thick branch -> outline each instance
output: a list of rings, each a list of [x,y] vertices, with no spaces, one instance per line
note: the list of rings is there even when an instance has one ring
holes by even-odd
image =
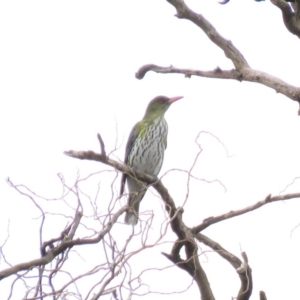
[[[205,272],[200,263],[198,255],[198,248],[195,242],[191,233],[190,229],[186,228],[187,235],[191,238],[189,241],[182,241],[178,240],[174,243],[171,254],[161,253],[174,264],[188,273],[196,282],[198,286],[201,295],[201,299],[213,300],[215,299],[211,289],[210,284]],[[183,245],[185,245],[186,258],[184,261],[180,256],[180,251]]]
[[[297,1],[293,6],[295,10],[296,11],[293,11],[291,5],[284,0],[271,0],[271,2],[281,10],[284,23],[287,29],[293,34],[300,38],[300,24],[299,13],[300,15],[299,9],[299,5]]]
[[[290,193],[292,194],[279,195],[271,197],[271,195],[269,195],[263,200],[259,201],[255,204],[239,210],[229,212],[215,217],[211,217],[206,219],[200,224],[192,228],[192,233],[196,234],[211,225],[225,220],[231,218],[253,211],[261,207],[262,206],[272,202],[287,200],[291,199],[298,198],[300,197],[300,193]]]

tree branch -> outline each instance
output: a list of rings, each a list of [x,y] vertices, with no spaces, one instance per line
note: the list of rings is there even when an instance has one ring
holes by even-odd
[[[38,266],[42,266],[49,263],[56,257],[62,253],[66,250],[71,248],[75,246],[82,245],[93,244],[97,243],[103,239],[105,235],[109,232],[114,224],[118,219],[120,215],[124,213],[128,207],[124,206],[113,215],[111,219],[106,225],[103,230],[98,233],[97,237],[88,239],[83,238],[83,239],[70,240],[68,239],[63,240],[59,245],[50,249],[43,257],[30,261],[23,263],[18,264],[10,268],[5,269],[0,272],[0,280],[10,276],[24,270],[28,270]],[[79,214],[77,218],[82,218]],[[73,226],[76,226],[75,222]]]
[[[278,93],[280,93],[297,102],[300,104],[300,88],[291,85],[276,77],[264,72],[258,70],[252,69],[240,51],[235,47],[231,41],[227,40],[219,34],[212,24],[201,15],[193,11],[187,6],[183,0],[167,0],[170,4],[174,6],[177,11],[177,17],[179,18],[186,19],[192,22],[204,31],[211,41],[224,51],[225,55],[231,60],[235,68],[231,70],[222,70],[218,67],[214,70],[210,71],[206,71],[187,69],[180,69],[173,67],[162,67],[151,64],[142,66],[136,73],[136,78],[142,79],[148,71],[153,71],[159,73],[176,73],[183,74],[187,77],[191,77],[192,75],[210,78],[227,79],[232,79],[240,81],[247,81],[261,84],[273,89]],[[300,34],[300,21],[291,9],[291,6],[283,0],[271,0],[272,2],[283,10],[286,22],[294,34]],[[298,113],[300,116],[300,108]]]
[[[153,186],[165,203],[165,208],[169,215],[170,220],[169,222],[173,231],[177,236],[180,242],[176,246],[176,251],[173,250],[171,255],[163,253],[165,256],[174,263],[189,273],[192,278],[194,278],[198,286],[203,299],[211,300],[215,300],[210,285],[205,273],[200,264],[197,253],[198,249],[197,245],[194,240],[193,235],[190,229],[186,227],[182,220],[182,208],[176,208],[174,201],[160,180],[154,177],[138,172],[133,172],[131,168],[126,165],[117,162],[109,158],[102,154],[97,154],[92,151],[71,151],[73,150],[65,152],[65,154],[71,157],[79,159],[84,159],[97,161],[113,167],[120,171],[147,183]],[[184,245],[187,259],[183,261],[180,257],[179,250]]]
[[[152,71],[165,74],[170,73],[184,74],[186,77],[197,76],[210,78],[225,79],[231,79],[239,81],[245,81],[258,83],[267,86],[295,101],[300,102],[300,88],[291,85],[283,81],[282,80],[267,73],[249,68],[245,68],[238,71],[234,69],[230,70],[223,70],[218,67],[211,71],[205,71],[189,69],[185,69],[177,68],[172,66],[168,67],[163,67],[152,64],[148,64],[141,67],[136,73],[136,79],[142,79],[148,71]]]
[[[152,71],[165,74],[171,73],[184,74],[186,78],[187,77],[189,78],[192,76],[196,76],[212,78],[229,79],[234,79],[240,81],[242,81],[241,74],[237,71],[235,69],[229,70],[222,70],[218,67],[215,69],[211,71],[205,71],[189,69],[184,69],[178,68],[171,66],[167,67],[163,67],[152,64],[148,64],[143,66],[137,71],[135,75],[137,79],[143,79],[147,72]]]
[[[197,14],[188,7],[183,0],[166,0],[174,6],[177,11],[176,17],[189,20],[195,24],[203,30],[210,40],[223,50],[225,54],[233,63],[236,69],[240,70],[244,68],[250,68],[246,60],[240,51],[234,46],[232,42],[222,37],[209,21],[204,18],[201,14]]]
[[[171,254],[161,253],[174,264],[188,273],[196,282],[200,291],[201,299],[213,300],[215,299],[211,289],[210,284],[207,277],[205,272],[200,263],[198,255],[198,248],[191,234],[190,229],[186,228],[187,230],[187,235],[192,237],[189,241],[182,241],[178,240],[174,243]],[[180,251],[183,245],[185,246],[185,250],[187,258],[184,261],[180,256]]]
[[[225,220],[231,218],[253,211],[261,207],[262,206],[273,202],[287,200],[291,199],[298,198],[300,197],[300,193],[290,193],[292,194],[279,195],[271,197],[271,195],[269,195],[263,200],[259,201],[255,204],[239,210],[231,211],[227,213],[214,217],[210,217],[206,219],[200,224],[192,228],[192,232],[195,234],[203,230],[211,225]]]
[[[241,282],[241,286],[236,300],[248,300],[252,294],[253,286],[252,274],[251,269],[248,264],[248,260],[244,251],[242,254],[244,261],[244,263],[237,257],[228,251],[219,244],[206,236],[198,232],[195,236],[199,242],[201,242],[208,246],[212,249],[224,259],[228,261],[231,264],[238,274]]]
[[[90,160],[100,162],[110,166],[118,170],[123,173],[125,173],[132,177],[136,178],[149,184],[153,186],[161,196],[165,203],[167,212],[169,213],[169,216],[172,221],[173,226],[177,227],[178,231],[180,227],[179,224],[181,221],[178,213],[181,209],[177,209],[174,202],[172,198],[169,194],[167,189],[163,185],[161,181],[156,177],[151,176],[144,173],[137,172],[133,172],[133,170],[128,166],[111,159],[101,154],[98,154],[92,151],[74,151],[72,150],[64,152],[65,155],[75,158],[85,160]],[[185,233],[181,230],[183,237]]]
[[[195,236],[198,241],[208,246],[212,249],[219,255],[224,259],[228,261],[232,266],[235,270],[239,268],[242,264],[242,261],[237,257],[228,251],[219,244],[213,240],[201,233],[197,233]]]

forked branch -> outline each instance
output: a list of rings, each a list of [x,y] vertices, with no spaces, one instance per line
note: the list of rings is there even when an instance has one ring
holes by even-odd
[[[192,22],[202,30],[214,44],[224,51],[225,56],[229,58],[234,65],[234,69],[230,70],[223,70],[217,66],[215,70],[203,71],[205,70],[180,69],[172,66],[168,67],[157,66],[153,64],[148,64],[141,67],[136,74],[136,78],[141,79],[144,77],[147,72],[152,71],[159,73],[173,73],[184,74],[186,77],[197,76],[222,79],[229,79],[259,83],[273,89],[278,93],[280,93],[291,99],[300,103],[300,88],[289,84],[278,78],[262,71],[251,68],[247,61],[239,50],[234,45],[231,41],[226,39],[222,36],[218,32],[209,21],[205,19],[202,15],[195,12],[189,8],[183,0],[167,0],[170,4],[174,6],[177,12],[176,16],[181,19],[185,19]],[[300,35],[300,22],[296,12],[291,11],[291,6],[283,0],[272,0],[273,4],[278,6],[283,12],[285,22],[290,31],[295,34]],[[300,109],[297,113],[300,114]]]

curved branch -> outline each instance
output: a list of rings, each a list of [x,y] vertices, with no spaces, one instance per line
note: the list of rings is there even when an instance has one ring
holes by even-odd
[[[300,193],[290,193],[292,194],[279,195],[271,197],[271,195],[269,195],[263,200],[259,201],[255,204],[239,210],[231,211],[227,213],[214,217],[210,217],[206,219],[200,224],[192,228],[192,232],[195,234],[203,230],[211,225],[225,220],[231,218],[253,211],[261,207],[262,206],[273,202],[287,200],[291,199],[298,198],[300,197]]]
[[[196,282],[200,291],[201,297],[202,299],[213,300],[215,299],[211,289],[209,281],[205,272],[200,263],[198,255],[198,248],[194,240],[190,230],[187,227],[187,236],[190,236],[190,242],[186,241],[182,241],[178,240],[174,243],[171,254],[162,253],[165,257],[169,259],[173,264],[187,272]],[[187,258],[184,261],[180,256],[180,250],[185,244],[185,250]]]
[[[250,68],[248,63],[242,54],[233,44],[230,40],[227,40],[221,36],[218,32],[209,21],[204,18],[201,14],[197,14],[188,7],[183,0],[166,0],[176,8],[177,12],[176,17],[189,20],[195,24],[203,30],[210,40],[223,50],[225,54],[233,63],[236,69],[239,70],[245,68]]]
[[[206,236],[200,233],[199,233],[194,236],[198,239],[197,240],[203,243],[208,246],[212,249],[223,258],[229,262],[237,272],[239,276],[241,282],[241,286],[236,300],[248,300],[252,294],[253,286],[253,282],[251,269],[248,264],[248,260],[244,251],[242,254],[244,261],[244,263],[237,257],[228,251],[219,244]],[[244,268],[241,267],[244,266]]]

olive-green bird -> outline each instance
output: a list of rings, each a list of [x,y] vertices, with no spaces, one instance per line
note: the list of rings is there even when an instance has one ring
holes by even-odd
[[[167,140],[168,126],[166,121],[164,115],[172,103],[184,97],[176,97],[170,98],[163,96],[157,96],[149,103],[144,116],[143,119],[134,126],[130,134],[127,142],[124,162],[128,165],[135,171],[141,172],[153,176],[157,176],[161,168],[164,157],[164,151],[167,146]],[[126,179],[128,184],[129,195],[128,202],[129,208],[125,216],[125,223],[132,225],[136,225],[138,220],[138,215],[140,203],[146,192],[147,188],[147,184],[139,181],[123,173],[121,183],[120,195],[123,195]]]

